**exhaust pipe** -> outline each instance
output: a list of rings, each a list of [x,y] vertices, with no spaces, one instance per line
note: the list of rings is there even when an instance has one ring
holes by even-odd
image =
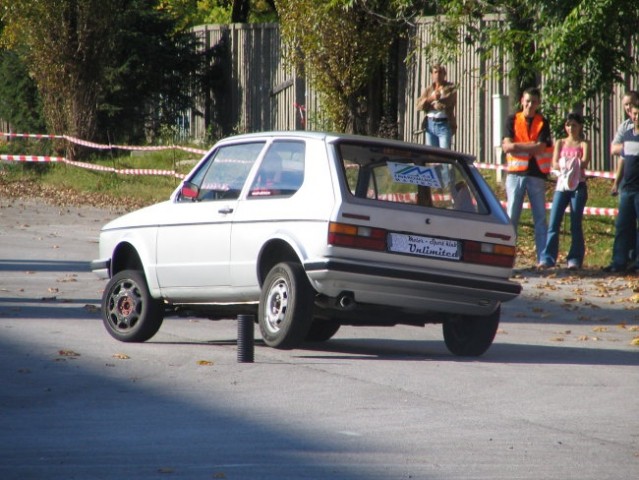
[[[335,309],[344,311],[353,310],[356,306],[356,304],[353,293],[348,291],[345,291],[340,293],[337,297],[329,297],[321,295],[315,299],[315,305],[320,308],[325,309]]]
[[[339,308],[343,310],[351,310],[355,308],[356,304],[352,293],[346,292],[339,295],[337,299],[336,303]]]

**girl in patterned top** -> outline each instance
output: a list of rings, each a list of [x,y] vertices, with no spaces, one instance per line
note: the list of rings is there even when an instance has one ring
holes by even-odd
[[[569,269],[579,269],[582,265],[585,253],[585,244],[582,225],[583,213],[588,197],[586,182],[585,171],[589,164],[591,152],[590,143],[583,138],[583,118],[581,114],[574,112],[567,115],[565,122],[566,137],[556,142],[553,155],[552,168],[558,172],[557,186],[554,194],[549,223],[547,241],[539,267],[548,268],[556,265],[558,256],[559,238],[561,225],[566,207],[570,204],[571,244],[566,260]]]

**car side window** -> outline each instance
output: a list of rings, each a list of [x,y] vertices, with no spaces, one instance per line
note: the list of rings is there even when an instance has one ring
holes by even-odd
[[[202,165],[188,183],[196,190],[196,198],[187,198],[183,196],[177,199],[181,201],[209,201],[221,199],[237,199],[252,167],[264,147],[265,141],[223,146],[214,152],[206,163]]]
[[[305,143],[301,141],[274,141],[267,151],[260,165],[248,194],[248,198],[259,198],[279,196],[289,196],[297,192],[304,182],[305,160]]]

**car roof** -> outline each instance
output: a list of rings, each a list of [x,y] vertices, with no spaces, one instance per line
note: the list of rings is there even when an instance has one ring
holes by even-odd
[[[438,148],[416,143],[411,143],[398,140],[370,136],[329,132],[311,131],[266,131],[260,132],[243,134],[227,137],[216,143],[215,146],[238,141],[264,139],[277,137],[279,139],[316,139],[327,143],[356,142],[394,146],[400,148],[408,148],[419,149],[425,153],[429,153],[444,157],[460,159],[472,164],[475,160],[474,156],[455,151]]]

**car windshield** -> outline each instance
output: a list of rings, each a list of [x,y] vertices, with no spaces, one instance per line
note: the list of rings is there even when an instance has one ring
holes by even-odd
[[[487,213],[487,209],[479,196],[473,183],[462,164],[448,157],[439,156],[416,149],[401,149],[376,145],[341,143],[338,148],[350,193],[356,197],[388,202],[416,205],[435,208],[477,213]]]

